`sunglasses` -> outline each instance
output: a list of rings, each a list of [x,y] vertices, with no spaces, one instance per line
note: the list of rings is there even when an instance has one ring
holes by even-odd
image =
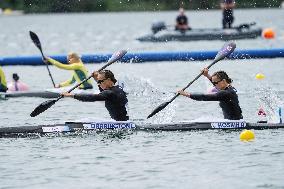
[[[212,80],[212,84],[215,86],[220,82],[223,80],[221,80],[214,82]]]
[[[104,81],[108,79],[109,78],[104,78],[106,79],[98,80],[97,79],[97,83],[100,84],[104,82]]]

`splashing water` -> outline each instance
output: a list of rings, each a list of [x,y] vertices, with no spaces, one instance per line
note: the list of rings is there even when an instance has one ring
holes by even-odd
[[[169,104],[166,108],[148,120],[146,118],[149,113],[157,106],[173,97],[173,93],[164,92],[155,87],[153,83],[149,80],[144,78],[139,78],[131,76],[123,76],[120,80],[119,84],[124,86],[124,91],[128,94],[129,100],[130,117],[144,122],[159,123],[170,123],[175,115],[175,111],[177,105],[174,103]],[[139,104],[143,104],[143,108],[134,106]]]
[[[255,94],[255,98],[258,100],[259,104],[259,106],[263,108],[266,113],[267,117],[267,119],[271,122],[279,122],[279,116],[277,111],[279,107],[283,107],[283,102],[277,94],[277,91],[269,87],[265,87],[261,86],[262,87],[257,87]]]

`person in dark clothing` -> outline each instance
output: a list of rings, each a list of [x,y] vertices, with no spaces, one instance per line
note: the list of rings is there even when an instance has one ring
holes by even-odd
[[[79,94],[63,93],[62,95],[65,97],[72,97],[78,100],[83,101],[93,102],[94,101],[105,101],[105,106],[109,113],[112,119],[116,120],[117,121],[125,121],[129,120],[129,118],[126,106],[127,106],[128,100],[126,94],[120,86],[115,86],[116,80],[113,74],[110,70],[104,70],[102,71],[93,73],[93,76],[97,83],[101,92],[98,94]]]
[[[232,24],[234,20],[233,11],[234,6],[235,8],[235,1],[233,0],[222,0],[220,5],[223,11],[223,19],[222,21],[223,25],[223,29],[230,28],[232,27]]]
[[[243,119],[242,112],[242,111],[239,105],[238,94],[237,96],[236,90],[232,85],[231,87],[232,79],[228,77],[227,73],[223,71],[221,71],[215,72],[211,77],[208,73],[208,69],[205,68],[202,72],[203,72],[203,75],[207,77],[211,82],[218,90],[218,92],[211,94],[196,94],[188,93],[181,90],[177,92],[182,95],[190,98],[194,100],[203,101],[220,101],[219,105],[222,109],[224,117],[224,119],[234,120],[238,120]]]
[[[179,14],[176,19],[176,23],[175,28],[177,30],[183,31],[192,29],[188,26],[188,20],[186,14],[185,16],[184,9],[182,8],[179,9]]]

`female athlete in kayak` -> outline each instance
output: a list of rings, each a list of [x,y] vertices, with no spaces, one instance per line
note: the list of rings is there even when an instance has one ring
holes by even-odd
[[[182,95],[198,101],[220,101],[219,105],[222,109],[224,117],[224,119],[234,120],[238,120],[243,119],[242,112],[241,107],[240,109],[239,102],[237,92],[235,88],[231,85],[232,81],[232,79],[228,76],[226,72],[222,71],[215,72],[212,76],[209,75],[207,67],[202,71],[204,76],[208,78],[211,82],[218,90],[218,92],[211,94],[197,94],[189,93],[181,90],[177,92]]]
[[[49,57],[46,57],[44,61],[47,63],[49,62],[50,63],[58,67],[59,68],[67,70],[73,70],[73,73],[72,78],[64,82],[59,83],[61,84],[56,85],[56,89],[57,88],[68,86],[72,84],[76,81],[79,83],[85,79],[87,78],[88,72],[81,59],[77,53],[69,53],[67,57],[67,60],[69,64],[63,64]],[[93,87],[91,82],[90,80],[85,82],[78,88],[83,89],[92,89]]]
[[[63,93],[62,95],[65,97],[71,97],[81,101],[86,101],[90,102],[95,101],[105,101],[105,106],[109,113],[112,119],[116,120],[117,121],[127,121],[129,118],[127,111],[127,106],[128,100],[126,94],[120,86],[114,84],[118,81],[115,78],[113,73],[109,70],[104,70],[102,71],[93,73],[93,77],[96,81],[101,92],[98,94],[79,94]]]

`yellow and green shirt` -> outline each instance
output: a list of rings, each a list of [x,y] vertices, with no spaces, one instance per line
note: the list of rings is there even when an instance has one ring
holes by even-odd
[[[1,67],[0,68],[0,92],[6,92],[7,90],[7,85],[5,75]]]
[[[71,78],[66,81],[59,83],[60,87],[63,87],[68,86],[72,84],[76,81],[79,83],[81,82],[88,77],[88,72],[86,68],[82,62],[80,61],[76,63],[68,64],[63,64],[51,58],[47,58],[48,61],[52,64],[59,68],[67,70],[73,70],[73,73],[72,78]],[[78,87],[81,89],[90,89],[92,88],[92,84],[90,80],[88,80]]]

